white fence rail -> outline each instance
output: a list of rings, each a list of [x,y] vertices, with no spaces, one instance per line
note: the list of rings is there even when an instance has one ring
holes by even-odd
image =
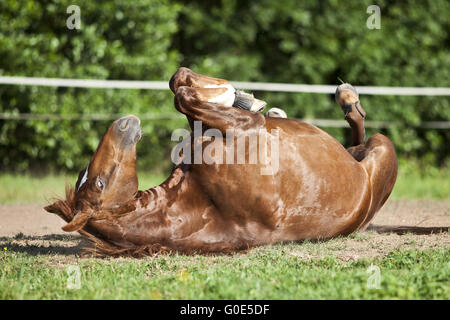
[[[55,120],[78,121],[104,121],[108,120],[112,121],[120,118],[124,114],[36,114],[24,113],[16,114],[0,113],[0,120],[15,120],[19,121],[28,120],[38,120],[42,121]],[[348,123],[344,120],[320,119],[297,119],[320,127],[348,127]],[[179,113],[170,113],[166,114],[142,114],[138,116],[142,120],[164,120],[183,119],[186,117]],[[432,129],[450,129],[450,121],[428,121],[412,126],[414,127]],[[398,126],[398,124],[394,122],[382,121],[365,121],[365,127],[370,128],[392,128]]]
[[[134,89],[169,90],[168,81],[140,81],[108,80],[76,79],[50,78],[22,77],[0,76],[0,84],[21,85],[47,86],[66,87],[99,88]],[[246,82],[230,81],[236,88],[248,90],[261,91],[286,92],[309,93],[334,94],[337,85],[315,85],[297,84],[275,83],[253,82]],[[450,96],[450,88],[412,87],[385,87],[363,86],[356,86],[359,93],[363,95],[419,95]]]
[[[114,80],[73,79],[53,78],[22,77],[4,76],[0,76],[0,84],[9,85],[49,86],[62,87],[97,88],[132,89],[169,90],[168,81],[136,81]],[[294,93],[307,93],[334,94],[337,85],[317,85],[274,83],[252,82],[243,82],[231,81],[236,88],[255,91],[289,92]],[[361,95],[405,95],[428,96],[450,96],[450,88],[412,87],[389,87],[355,86]],[[0,113],[0,119],[7,120],[68,120],[72,121],[89,120],[93,121],[106,120],[114,120],[122,115],[113,114],[75,114],[71,115],[67,114],[32,114],[24,113],[18,114],[4,113]],[[347,121],[341,120],[318,119],[299,119],[301,120],[322,127],[348,127]],[[183,115],[174,113],[175,114],[149,114],[139,115],[142,120],[162,120],[183,118]],[[434,129],[450,129],[450,121],[429,121],[416,125],[415,127]],[[366,121],[366,127],[371,128],[389,128],[398,125],[394,122]]]

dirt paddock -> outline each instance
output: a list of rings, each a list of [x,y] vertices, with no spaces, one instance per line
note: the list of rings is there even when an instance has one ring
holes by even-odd
[[[352,260],[365,257],[369,258],[383,256],[394,250],[420,249],[450,247],[450,200],[438,201],[412,200],[390,200],[378,214],[367,231],[357,233],[350,236],[327,241],[317,250],[312,246],[297,246],[289,254],[303,257],[307,259],[332,255],[344,261]],[[50,255],[54,257],[73,259],[76,254],[82,253],[82,247],[86,245],[77,233],[65,233],[60,229],[64,223],[60,218],[44,211],[41,205],[0,205],[0,246],[19,252],[26,252],[32,255]]]

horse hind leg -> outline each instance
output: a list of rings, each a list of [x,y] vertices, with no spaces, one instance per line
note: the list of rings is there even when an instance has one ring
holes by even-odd
[[[381,134],[374,134],[366,143],[365,136],[364,119],[367,116],[360,103],[358,94],[352,85],[345,83],[337,87],[335,98],[337,102],[341,107],[345,114],[345,118],[352,129],[352,146],[346,150],[364,167],[368,174],[372,197],[371,203],[367,215],[359,227],[360,230],[364,230],[369,224],[388,198],[392,191],[397,177],[398,165],[394,147],[389,139]]]
[[[397,159],[394,147],[391,141],[384,135],[377,133],[370,138],[365,145],[364,158],[360,162],[369,175],[372,193],[372,199],[369,211],[367,216],[359,228],[364,230],[384,204],[388,198],[392,191],[396,181],[398,170],[398,166]]]
[[[345,119],[349,124],[352,130],[352,146],[357,146],[365,143],[365,132],[364,121],[366,114],[361,105],[359,100],[359,96],[355,88],[347,83],[345,83],[338,86],[336,90],[335,97],[336,102],[339,104],[345,115]]]

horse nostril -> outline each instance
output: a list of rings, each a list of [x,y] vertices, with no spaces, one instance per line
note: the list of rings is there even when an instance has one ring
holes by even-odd
[[[136,134],[134,139],[134,143],[137,143],[142,137],[142,133],[140,129],[139,129]]]
[[[119,129],[122,131],[126,131],[128,129],[129,123],[129,119],[125,119],[123,120],[122,120],[119,126]]]

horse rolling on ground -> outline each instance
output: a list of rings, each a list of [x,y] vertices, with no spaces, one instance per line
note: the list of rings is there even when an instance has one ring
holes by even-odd
[[[165,249],[183,252],[227,252],[264,244],[307,239],[327,239],[365,229],[391,193],[397,176],[397,160],[393,145],[387,137],[377,133],[365,142],[364,120],[365,115],[354,87],[347,84],[340,85],[336,92],[336,99],[352,129],[353,146],[346,150],[337,140],[315,126],[285,117],[284,111],[274,108],[265,116],[258,112],[266,104],[248,95],[235,91],[228,81],[197,74],[186,68],[180,68],[170,80],[170,88],[175,93],[175,108],[186,116],[193,129],[196,121],[201,121],[203,131],[213,128],[224,134],[224,138],[192,140],[206,146],[214,144],[215,150],[221,150],[224,156],[236,157],[236,144],[230,148],[225,137],[227,130],[233,130],[236,141],[240,135],[257,132],[267,140],[267,150],[273,149],[269,142],[276,138],[278,142],[278,167],[274,169],[274,162],[233,164],[205,163],[175,165],[170,177],[161,185],[139,192],[136,168],[136,144],[141,137],[140,122],[136,116],[127,116],[115,121],[108,129],[86,169],[81,171],[75,186],[67,190],[65,198],[45,207],[47,211],[57,214],[68,223],[62,229],[69,232],[77,231],[95,243],[96,253],[115,255],[147,255]],[[261,170],[272,170],[273,174],[261,174]],[[246,150],[246,158],[252,155]]]

